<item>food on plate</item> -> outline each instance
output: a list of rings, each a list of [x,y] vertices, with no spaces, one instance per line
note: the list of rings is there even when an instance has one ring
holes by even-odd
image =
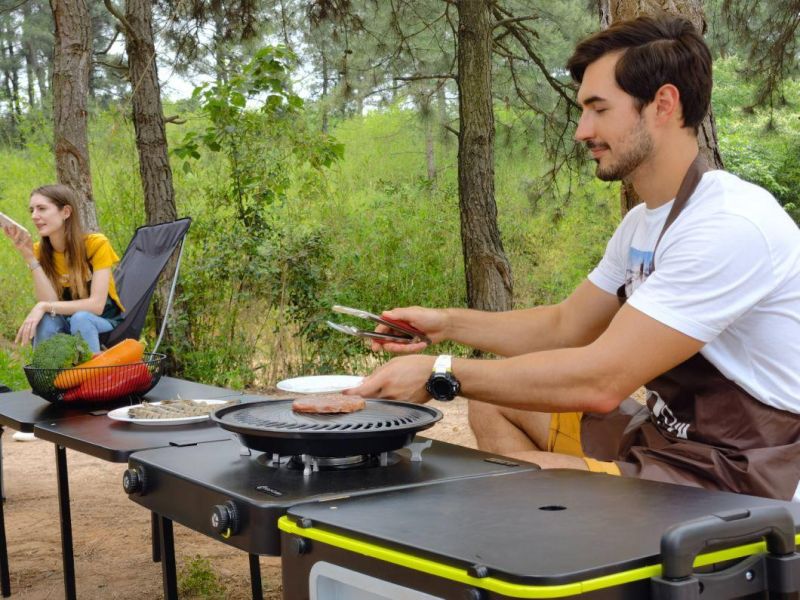
[[[324,414],[351,413],[364,409],[366,405],[365,399],[359,396],[338,394],[312,394],[295,399],[292,403],[292,410],[299,413],[310,414]]]
[[[120,366],[109,370],[103,370],[79,385],[65,392],[63,398],[65,402],[84,400],[89,401],[94,400],[99,401],[117,398],[129,394],[146,391],[152,383],[152,377],[146,364],[141,362],[133,364]]]
[[[82,337],[63,333],[59,333],[50,338],[38,343],[34,349],[31,362],[31,367],[42,369],[64,369],[74,367],[92,358],[92,353],[87,343]]]
[[[54,381],[54,385],[61,389],[70,389],[99,374],[89,368],[109,367],[134,364],[142,361],[144,350],[144,344],[135,339],[126,339],[72,369],[68,369],[58,374]]]
[[[200,400],[180,399],[162,401],[158,403],[149,403],[145,402],[138,406],[128,409],[128,416],[131,418],[142,419],[165,419],[182,418],[207,415],[213,410],[233,404],[236,401],[230,401],[223,403],[211,403]]]

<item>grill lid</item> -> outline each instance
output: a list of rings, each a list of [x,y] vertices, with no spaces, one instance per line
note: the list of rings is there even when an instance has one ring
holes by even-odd
[[[366,408],[352,413],[334,414],[316,414],[298,413],[292,410],[292,399],[272,400],[229,406],[212,413],[211,418],[223,428],[238,434],[246,446],[258,450],[285,454],[311,454],[317,456],[345,456],[368,453],[376,453],[398,449],[410,442],[416,432],[429,428],[442,418],[442,413],[435,408],[409,403],[385,400],[366,400]]]

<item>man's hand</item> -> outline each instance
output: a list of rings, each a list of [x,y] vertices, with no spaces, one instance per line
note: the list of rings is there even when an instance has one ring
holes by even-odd
[[[38,302],[29,313],[18,331],[15,339],[15,343],[20,344],[26,344],[32,341],[36,333],[37,326],[46,313],[45,302]]]
[[[415,328],[422,331],[434,344],[445,339],[444,334],[449,320],[444,310],[415,307],[397,308],[383,312],[381,316],[395,320],[405,321]],[[425,342],[410,343],[382,342],[372,340],[371,349],[376,352],[384,351],[396,354],[408,354],[417,353],[428,347]],[[383,325],[378,325],[374,331],[381,333],[393,333],[391,329]]]
[[[415,355],[394,358],[374,371],[371,375],[365,378],[361,385],[344,391],[343,394],[353,394],[368,398],[379,398],[399,400],[422,404],[431,399],[425,387],[427,381],[432,371],[435,357],[424,355]]]

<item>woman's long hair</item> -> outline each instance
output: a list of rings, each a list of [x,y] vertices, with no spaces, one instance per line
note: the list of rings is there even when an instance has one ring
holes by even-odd
[[[84,242],[85,235],[80,222],[75,194],[70,187],[60,184],[42,186],[33,190],[30,197],[37,194],[45,197],[60,209],[66,206],[71,206],[71,213],[64,223],[65,235],[65,256],[68,272],[67,281],[72,299],[81,299],[89,296],[89,282],[91,275]],[[56,271],[53,256],[54,250],[49,238],[45,236],[41,240],[39,261],[46,275],[51,282],[59,299],[63,298],[65,283]]]

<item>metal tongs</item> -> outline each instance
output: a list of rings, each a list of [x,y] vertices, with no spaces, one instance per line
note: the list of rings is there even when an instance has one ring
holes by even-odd
[[[338,305],[334,305],[331,309],[335,312],[372,321],[388,327],[393,333],[381,333],[362,329],[352,326],[327,321],[327,325],[336,330],[345,334],[373,339],[379,342],[409,343],[423,342],[430,344],[431,340],[421,331],[404,321],[385,318],[366,311]]]

